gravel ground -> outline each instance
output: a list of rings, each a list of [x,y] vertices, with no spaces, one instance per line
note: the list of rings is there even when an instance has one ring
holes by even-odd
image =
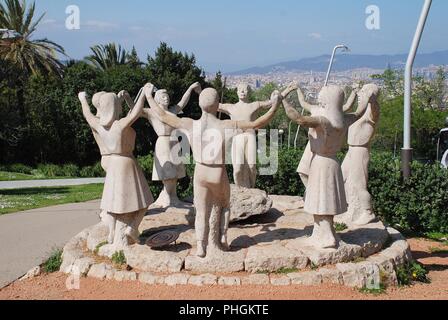
[[[135,282],[129,282],[101,281],[88,278],[81,279],[80,290],[67,290],[65,284],[67,276],[60,273],[44,275],[31,279],[15,282],[0,291],[0,299],[37,299],[52,300],[56,299],[83,300],[97,299],[104,300],[116,299],[121,300],[137,299],[160,300],[249,300],[253,299],[262,300],[357,300],[363,299],[396,300],[408,300],[413,299],[422,300],[431,299],[448,300],[448,256],[447,252],[431,253],[436,248],[448,250],[448,247],[440,243],[421,239],[409,239],[414,258],[425,265],[430,272],[429,275],[432,280],[430,284],[415,284],[409,287],[397,288],[389,288],[386,293],[377,295],[362,293],[358,290],[339,286],[322,285],[317,287],[295,286],[282,287],[266,286],[212,287],[179,286],[175,287],[146,285]]]

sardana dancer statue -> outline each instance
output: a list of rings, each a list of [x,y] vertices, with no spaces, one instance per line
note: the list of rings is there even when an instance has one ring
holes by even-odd
[[[123,90],[118,96],[113,93],[104,93],[99,98],[99,119],[91,113],[87,99],[87,95],[84,91],[78,95],[82,105],[83,114],[89,125],[95,133],[98,140],[102,142],[102,157],[107,157],[106,176],[101,204],[101,210],[107,212],[109,227],[109,245],[106,251],[111,254],[137,242],[139,237],[138,227],[153,199],[142,171],[133,155],[135,144],[136,133],[131,126],[141,114],[145,100],[145,96],[141,96],[134,109],[125,117],[120,119],[123,99],[129,94]]]
[[[359,105],[365,105],[367,100],[368,106],[362,117],[354,122],[348,122],[348,140],[349,150],[342,164],[342,168],[348,205],[348,210],[346,219],[348,223],[353,223],[357,225],[365,225],[373,222],[376,218],[373,212],[371,196],[368,190],[368,169],[370,158],[370,143],[375,133],[375,130],[379,120],[380,114],[380,108],[377,100],[379,92],[379,88],[374,84],[368,84],[363,87],[359,93]]]
[[[346,121],[359,118],[368,106],[358,106],[356,113],[343,115],[344,93],[339,86],[326,86],[321,91],[318,98],[319,102],[314,116],[301,116],[285,99],[283,103],[287,114],[290,119],[310,129],[309,134],[310,148],[312,154],[307,185],[307,194],[305,200],[305,212],[314,215],[314,227],[312,236],[308,239],[309,244],[317,248],[337,248],[339,242],[333,224],[334,216],[346,212],[347,204],[341,167],[336,157],[337,152],[341,150],[346,133]]]
[[[257,172],[256,166],[257,150],[256,134],[253,129],[247,130],[240,130],[239,134],[235,135],[232,140],[232,158],[234,182],[238,187],[253,188],[255,187]],[[237,86],[237,91],[239,102],[235,104],[220,104],[218,111],[229,115],[233,121],[252,121],[256,119],[257,113],[261,109],[267,109],[271,107],[271,101],[265,101],[249,102],[250,87],[246,84],[242,83]]]
[[[154,152],[154,161],[152,175],[152,181],[162,181],[164,186],[158,198],[152,206],[164,208],[171,206],[181,206],[182,202],[178,198],[176,190],[178,179],[183,179],[186,175],[185,165],[180,160],[175,151],[179,149],[175,147],[179,143],[176,136],[172,136],[173,128],[160,121],[155,115],[152,109],[148,108],[143,108],[143,115],[151,124],[158,136]],[[187,105],[194,90],[199,95],[201,92],[201,85],[197,82],[191,85],[177,105],[170,106],[170,98],[166,90],[158,90],[155,94],[154,98],[158,105],[166,111],[170,112],[175,115],[179,114]],[[133,103],[131,99],[128,104]]]
[[[311,162],[313,154],[311,151],[310,141],[308,141],[297,170],[297,171],[306,189],[308,184],[308,179]],[[300,105],[304,109],[312,115],[310,116],[319,116],[319,112],[321,109],[318,105],[314,105],[307,102],[301,88],[297,88],[297,92]],[[345,113],[351,110],[356,100],[358,89],[359,88],[355,87],[352,92],[343,108],[343,112]]]

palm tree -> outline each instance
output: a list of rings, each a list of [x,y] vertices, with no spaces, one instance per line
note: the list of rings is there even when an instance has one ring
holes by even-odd
[[[34,20],[35,8],[35,2],[28,6],[25,0],[3,0],[4,4],[0,3],[0,29],[3,29],[0,39],[0,58],[12,63],[15,67],[22,71],[27,75],[31,74],[52,73],[62,75],[63,65],[58,59],[57,54],[65,55],[64,49],[59,45],[47,39],[32,39],[32,36],[45,14]]]
[[[103,45],[96,45],[90,48],[92,50],[93,54],[87,57],[86,59],[99,69],[103,71],[118,65],[123,65],[127,63],[128,54],[119,44],[118,46],[114,43],[110,43]]]

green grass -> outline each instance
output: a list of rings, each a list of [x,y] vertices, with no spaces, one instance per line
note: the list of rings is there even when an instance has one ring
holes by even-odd
[[[111,259],[113,263],[119,266],[122,266],[126,264],[127,263],[126,258],[123,251],[117,251],[119,252],[115,252],[112,256]]]
[[[445,248],[431,247],[429,249],[432,254],[448,254],[448,249]]]
[[[359,289],[359,292],[366,294],[379,295],[386,293],[386,289],[384,285],[380,284],[379,288],[368,288],[366,287]]]
[[[427,238],[435,241],[444,242],[448,243],[448,234],[444,233],[430,232],[426,233],[425,234],[425,235]]]
[[[340,232],[344,231],[348,229],[348,226],[344,223],[334,223],[334,227],[336,232]]]
[[[103,184],[91,184],[87,185],[58,187],[30,188],[22,189],[0,190],[0,215],[26,210],[63,204],[84,202],[101,198],[103,188]]]
[[[59,271],[60,267],[62,263],[62,250],[60,249],[56,249],[47,261],[43,263],[42,268],[45,273],[53,273]]]
[[[27,180],[31,180],[42,179],[42,178],[37,176],[19,173],[8,172],[0,171],[0,181],[12,181]]]
[[[48,177],[42,174],[38,173],[34,175],[25,174],[21,173],[10,172],[0,171],[0,181],[13,181],[34,180],[50,180],[71,179],[76,179],[79,177],[74,177],[56,176]]]
[[[276,274],[284,274],[295,273],[299,271],[297,268],[282,268],[274,272]]]
[[[96,254],[98,254],[101,247],[108,244],[108,242],[106,241],[104,241],[100,243],[95,247],[94,252]]]

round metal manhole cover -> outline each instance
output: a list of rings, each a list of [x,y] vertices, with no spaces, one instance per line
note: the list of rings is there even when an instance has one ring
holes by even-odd
[[[166,246],[176,241],[179,237],[179,233],[175,231],[171,230],[166,230],[157,233],[151,236],[147,239],[146,244],[147,245],[152,248],[157,248]]]

